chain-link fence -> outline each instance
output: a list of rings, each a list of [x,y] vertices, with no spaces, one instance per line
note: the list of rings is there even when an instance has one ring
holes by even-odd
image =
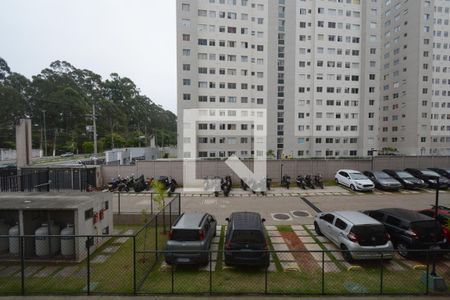
[[[2,256],[0,268],[0,295],[56,295],[61,294],[80,295],[103,294],[161,294],[244,295],[254,294],[267,295],[416,295],[439,294],[450,295],[442,283],[450,284],[450,250],[440,250],[412,251],[412,258],[405,258],[395,254],[384,252],[377,253],[378,259],[348,262],[344,258],[344,252],[323,250],[311,251],[286,251],[264,250],[269,256],[268,267],[227,265],[223,254],[247,257],[243,261],[256,263],[255,258],[263,252],[241,251],[223,250],[223,237],[219,239],[219,244],[206,251],[209,258],[207,264],[196,266],[178,264],[170,265],[165,262],[165,255],[184,254],[190,251],[179,253],[165,251],[164,248],[171,219],[170,215],[161,213],[149,221],[142,228],[131,234],[131,228],[121,235],[107,236],[65,236],[65,249],[52,255],[56,248],[50,241],[61,236],[44,236],[39,238],[28,236],[15,236],[13,242],[18,251],[15,255]],[[26,255],[31,251],[36,253],[32,256]]]

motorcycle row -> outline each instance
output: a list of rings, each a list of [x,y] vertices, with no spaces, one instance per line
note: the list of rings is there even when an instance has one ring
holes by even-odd
[[[215,177],[205,177],[204,180],[204,191],[210,192],[214,192],[215,198],[219,196],[222,191],[224,195],[224,196],[228,197],[232,188],[232,180],[230,176],[225,176],[227,177],[223,178],[217,176]]]
[[[128,177],[123,178],[119,175],[117,178],[113,178],[108,184],[108,190],[111,192],[119,191],[117,192],[128,192],[133,191],[139,193],[145,191],[151,191],[153,182],[156,179],[152,178],[147,178],[143,175],[137,178],[132,175]],[[171,177],[161,176],[156,180],[163,183],[168,193],[174,193],[178,185],[175,179]]]
[[[297,187],[306,190],[307,188],[312,189],[318,188],[323,189],[324,187],[322,176],[319,174],[315,175],[309,175],[303,176],[301,175],[297,176],[296,183]],[[291,177],[286,175],[285,174],[282,178],[281,182],[281,186],[285,188],[289,189],[291,184]]]

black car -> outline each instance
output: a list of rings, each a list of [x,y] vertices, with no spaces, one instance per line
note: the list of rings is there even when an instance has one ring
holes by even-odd
[[[420,170],[418,169],[408,168],[404,170],[418,178],[424,180],[427,184],[429,188],[436,188],[437,186],[437,182],[436,177],[439,177],[439,188],[442,189],[447,189],[450,183],[450,181],[446,178],[431,170],[425,169]]]
[[[254,266],[267,268],[270,263],[270,254],[268,250],[268,244],[266,238],[265,228],[263,224],[265,220],[261,218],[260,213],[248,212],[236,212],[231,214],[230,218],[226,219],[228,223],[225,239],[225,264],[231,266]]]
[[[380,171],[366,171],[362,173],[367,176],[375,185],[376,188],[383,190],[398,191],[401,187],[402,189],[402,184],[387,173]]]
[[[450,179],[450,168],[445,169],[437,168],[428,168],[431,170],[437,173],[442,176],[447,177],[445,178]]]
[[[385,169],[382,171],[384,172],[391,176],[402,184],[405,189],[409,189],[413,190],[425,188],[427,186],[424,181],[415,177],[409,173],[404,171]]]
[[[397,248],[400,255],[405,257],[412,256],[420,253],[417,251],[410,251],[413,250],[423,250],[432,248],[436,246],[440,247],[446,244],[445,238],[442,232],[440,224],[434,219],[424,215],[416,211],[398,208],[390,208],[386,209],[366,211],[364,213],[384,224],[391,237],[392,241]]]

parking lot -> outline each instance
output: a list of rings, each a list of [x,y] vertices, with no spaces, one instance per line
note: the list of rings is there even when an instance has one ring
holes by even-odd
[[[182,196],[182,212],[207,212],[216,216],[219,224],[226,224],[225,220],[233,211],[250,211],[259,212],[266,221],[266,225],[282,225],[313,224],[312,220],[316,212],[314,208],[307,204],[304,199],[308,201],[321,211],[378,209],[392,207],[412,209],[424,209],[435,203],[435,190],[387,192],[377,190],[372,193],[365,193],[353,192],[341,187],[333,186],[320,190],[301,190],[297,188],[272,190],[267,196],[261,196],[248,193],[244,193],[237,189],[233,191],[234,195],[227,197],[215,197],[211,195],[200,195]],[[439,191],[439,204],[450,207],[450,191]],[[274,218],[278,214],[286,214],[285,219]],[[305,212],[309,215],[294,214],[294,212]]]

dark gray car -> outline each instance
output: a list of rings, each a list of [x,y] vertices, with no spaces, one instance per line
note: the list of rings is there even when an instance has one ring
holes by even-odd
[[[380,171],[367,171],[363,172],[370,180],[374,182],[375,186],[379,189],[384,190],[396,191],[402,188],[402,184],[387,173]]]
[[[206,213],[183,213],[175,222],[171,229],[165,249],[165,260],[167,264],[197,264],[206,265],[209,261],[209,255],[208,251],[210,248],[212,240],[216,235],[217,220],[211,215]]]

